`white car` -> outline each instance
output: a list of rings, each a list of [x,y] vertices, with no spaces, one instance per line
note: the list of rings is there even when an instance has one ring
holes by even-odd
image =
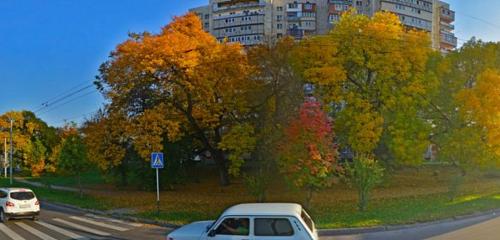
[[[0,188],[0,221],[5,222],[12,218],[32,218],[33,220],[37,220],[40,212],[40,204],[33,191],[29,189],[23,188]]]
[[[313,221],[300,204],[286,203],[254,203],[252,204],[242,204],[236,205],[224,211],[220,217],[214,221],[206,221],[194,222],[177,229],[167,235],[167,240],[269,240],[319,240],[318,235]]]

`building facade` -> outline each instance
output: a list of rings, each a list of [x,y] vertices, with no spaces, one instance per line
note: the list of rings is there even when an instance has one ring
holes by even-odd
[[[457,40],[453,33],[454,28],[453,24],[455,15],[448,4],[438,0],[209,0],[209,5],[189,10],[198,14],[203,22],[204,29],[212,34],[220,41],[226,39],[231,42],[239,42],[248,46],[262,43],[270,39],[278,39],[286,35],[299,39],[309,35],[325,34],[333,27],[343,13],[354,7],[358,13],[370,16],[381,10],[397,14],[404,26],[430,32],[433,43],[431,47],[447,52],[457,47]]]

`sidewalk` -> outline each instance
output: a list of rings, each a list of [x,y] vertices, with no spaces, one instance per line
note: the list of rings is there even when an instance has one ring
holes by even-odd
[[[44,187],[53,189],[58,190],[74,192],[79,192],[79,188],[61,186],[55,185],[49,185],[38,182],[35,182],[27,180],[23,178],[18,177],[14,177],[14,180],[18,182],[26,184],[37,187]],[[83,191],[84,193],[86,189],[83,189]]]

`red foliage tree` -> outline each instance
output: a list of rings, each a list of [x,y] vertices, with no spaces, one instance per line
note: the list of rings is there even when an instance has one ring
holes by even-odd
[[[334,139],[334,134],[331,121],[322,109],[320,103],[313,100],[309,100],[302,104],[297,118],[293,119],[285,130],[283,142],[280,147],[280,169],[285,175],[287,180],[292,183],[295,187],[307,190],[306,207],[310,205],[313,192],[332,184],[332,176],[341,169],[337,164],[337,151],[333,141]]]

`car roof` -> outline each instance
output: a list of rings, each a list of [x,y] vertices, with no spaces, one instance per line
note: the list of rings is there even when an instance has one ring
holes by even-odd
[[[298,204],[292,203],[246,203],[244,204],[239,204],[231,207],[224,211],[223,215],[258,215],[262,216],[267,215],[280,215],[293,216],[300,217],[302,210],[302,206]]]
[[[34,192],[30,189],[26,188],[0,188],[0,190],[2,190],[8,192]]]

